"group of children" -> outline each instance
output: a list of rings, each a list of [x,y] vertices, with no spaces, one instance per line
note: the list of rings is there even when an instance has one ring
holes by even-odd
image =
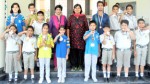
[[[31,80],[33,84],[35,82],[34,78],[34,60],[35,60],[39,59],[40,67],[40,76],[39,83],[42,83],[44,79],[44,71],[45,69],[47,83],[51,83],[50,76],[50,59],[52,55],[52,48],[54,48],[54,44],[56,44],[56,51],[58,70],[58,83],[63,83],[65,82],[66,74],[66,60],[68,59],[70,44],[68,37],[65,34],[65,28],[64,26],[60,26],[59,30],[59,34],[53,39],[51,34],[49,34],[49,24],[45,23],[44,20],[44,13],[41,11],[37,12],[37,15],[35,12],[35,8],[34,4],[29,4],[29,9],[31,13],[25,21],[24,17],[20,14],[21,12],[20,7],[18,3],[14,3],[11,7],[11,14],[13,14],[8,17],[6,24],[7,22],[7,28],[1,36],[0,38],[6,40],[6,55],[5,59],[6,67],[6,71],[9,75],[9,82],[11,82],[13,78],[13,72],[15,72],[14,82],[15,80],[17,83],[18,77],[18,71],[20,71],[20,60],[23,53],[24,73],[24,80],[27,80],[28,68],[30,68],[31,74]],[[117,11],[114,10],[119,7],[115,5],[114,7],[113,5],[113,14],[109,17],[112,17],[112,23],[114,20],[119,21],[110,27],[114,27],[119,29],[114,29],[115,32],[112,36],[111,33],[110,34],[112,28],[105,26],[103,34],[99,35],[99,33],[95,30],[97,26],[96,22],[93,20],[89,22],[89,30],[84,33],[83,39],[84,39],[86,43],[85,48],[85,53],[84,60],[85,68],[84,77],[85,75],[84,81],[87,82],[90,76],[90,71],[92,68],[92,73],[91,73],[93,81],[96,82],[98,81],[96,77],[96,66],[99,54],[100,54],[100,45],[98,44],[102,44],[102,56],[103,72],[104,80],[105,82],[110,80],[111,65],[113,64],[113,60],[117,58],[117,75],[116,80],[119,81],[122,68],[123,66],[124,68],[125,74],[125,78],[128,82],[128,72],[129,72],[131,53],[132,55],[131,48],[132,42],[133,40],[134,48],[134,61],[135,67],[136,79],[138,79],[139,75],[139,65],[140,67],[140,75],[143,79],[144,77],[144,67],[146,63],[147,50],[147,46],[149,42],[149,36],[150,28],[146,28],[144,19],[139,19],[136,24],[138,23],[138,27],[136,31],[134,32],[131,28],[130,26],[131,24],[134,28],[135,24],[130,23],[130,21],[126,20],[120,20],[120,23],[117,15]],[[29,27],[25,28],[25,23]],[[130,6],[126,8],[128,9]],[[118,26],[119,24],[119,27],[115,27]]]

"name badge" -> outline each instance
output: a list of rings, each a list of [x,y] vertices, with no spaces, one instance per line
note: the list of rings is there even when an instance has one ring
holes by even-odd
[[[44,47],[44,50],[48,50],[48,48],[46,47]]]
[[[94,47],[96,45],[93,43],[91,43],[91,47]]]

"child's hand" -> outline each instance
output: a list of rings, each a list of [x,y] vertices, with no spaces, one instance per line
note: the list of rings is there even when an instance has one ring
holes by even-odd
[[[34,61],[37,61],[37,57],[35,55],[34,57]]]
[[[18,55],[17,57],[17,61],[20,61],[20,56],[22,55]]]
[[[68,54],[66,57],[66,60],[68,60]]]
[[[27,31],[23,31],[24,34],[27,34]]]
[[[10,29],[6,29],[5,33],[6,31],[6,33],[12,30]]]
[[[137,57],[137,53],[135,49],[134,52],[134,57]]]

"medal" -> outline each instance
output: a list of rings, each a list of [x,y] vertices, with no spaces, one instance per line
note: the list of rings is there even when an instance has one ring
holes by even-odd
[[[44,50],[48,50],[48,48],[46,47],[44,47]]]
[[[101,27],[99,27],[101,30],[102,26],[103,14],[100,20],[100,16],[98,15],[99,25]]]
[[[90,46],[93,47],[96,45],[93,43],[92,42]]]
[[[63,39],[60,35],[59,41],[63,41]]]

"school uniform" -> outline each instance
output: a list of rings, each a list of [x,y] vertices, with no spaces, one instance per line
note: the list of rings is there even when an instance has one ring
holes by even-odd
[[[32,25],[34,28],[34,34],[38,39],[38,37],[42,32],[42,27],[44,23],[44,21],[41,23],[37,22],[39,21],[34,21]]]
[[[141,65],[141,66],[145,66],[146,62],[147,52],[148,48],[147,50],[149,41],[149,35],[150,31],[149,30],[145,30],[143,31],[139,29],[138,28],[135,32],[136,38],[136,47],[137,57],[134,58],[134,64],[138,66]]]
[[[135,30],[137,26],[137,21],[136,17],[132,14],[133,15],[126,14],[123,16],[123,20],[124,19],[129,21],[129,27],[131,30]]]
[[[148,49],[148,53],[147,60],[147,64],[150,65],[150,43],[149,41]],[[150,33],[149,35],[149,40],[150,38]]]
[[[66,35],[62,35],[64,36],[59,37],[56,43],[56,52],[57,62],[58,72],[57,76],[60,78],[65,78],[66,76],[66,61],[67,49],[70,48],[70,43],[67,36]]]
[[[122,67],[122,66],[126,67],[130,67],[130,63],[131,53],[131,48],[130,50],[131,46],[131,39],[129,33],[127,32],[117,31],[119,32],[116,32],[114,39],[115,37],[115,39],[117,51],[116,50],[117,62],[117,67]]]
[[[85,54],[84,58],[85,66],[85,74],[84,72],[85,78],[89,78],[90,70],[92,67],[92,78],[94,78],[95,80],[96,76],[96,68],[97,60],[99,52],[98,49],[100,48],[98,48],[100,43],[99,34],[96,30],[95,33],[87,38],[85,42],[86,42]],[[91,32],[90,30],[88,31],[86,31],[84,35],[85,36]]]
[[[111,29],[110,33],[114,36],[116,32],[120,30],[121,29],[120,26],[119,17],[121,16],[117,15],[114,14],[109,17],[110,21],[110,29]]]
[[[17,28],[18,33],[23,31],[23,26],[25,26],[25,22],[24,21],[25,19],[23,15],[19,14],[16,15],[12,14],[9,16],[8,17],[6,22],[6,26],[10,26],[10,25],[14,24],[18,27]]]
[[[5,33],[6,46],[7,44],[6,49],[6,56],[5,60],[6,66],[6,73],[12,74],[13,72],[18,73],[19,69],[18,64],[20,62],[17,61],[17,57],[19,54],[19,46],[21,43],[21,42],[18,36],[16,35],[18,34],[15,34],[11,35],[7,33],[6,35]]]
[[[35,52],[35,48],[37,48],[36,39],[37,38],[33,36],[31,37],[27,37],[24,33],[20,38],[23,42],[23,48],[22,49],[23,55],[24,69],[27,70],[28,68],[33,69],[34,67],[34,60]]]
[[[43,36],[41,33],[38,38],[37,45],[39,49],[38,55],[40,66],[40,78],[43,79],[44,77],[44,68],[45,66],[46,74],[46,78],[49,78],[50,76],[50,60],[52,53],[52,49],[48,47],[44,47],[44,46],[40,48],[39,47],[43,40]],[[52,37],[50,34],[47,34],[46,38],[45,36],[46,40],[45,42],[47,42],[45,43],[49,45],[50,43],[53,48],[54,46],[54,45]]]
[[[105,38],[106,44],[104,44],[106,45],[102,44],[102,64],[107,64],[111,65],[112,63],[112,57],[113,53],[112,49],[113,51],[113,47],[115,44],[114,39],[112,35],[108,36],[106,36],[106,40]],[[106,35],[103,34],[101,35],[100,36],[100,40],[103,41],[104,40],[104,36]]]

